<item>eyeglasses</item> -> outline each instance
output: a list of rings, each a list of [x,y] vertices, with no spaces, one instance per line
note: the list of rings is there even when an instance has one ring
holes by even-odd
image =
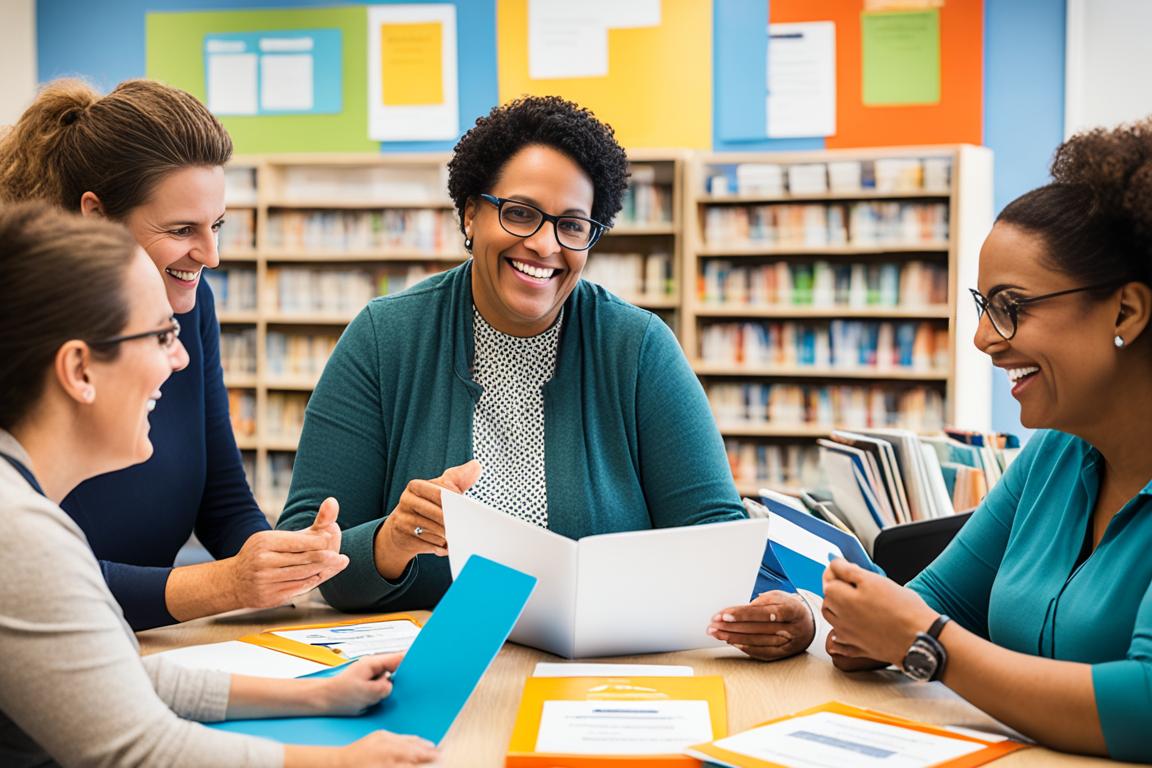
[[[501,198],[488,194],[480,194],[482,199],[496,206],[500,223],[503,229],[510,234],[523,238],[532,237],[546,221],[552,222],[557,242],[567,250],[582,251],[591,248],[608,228],[604,225],[592,219],[583,217],[550,215],[533,205],[511,199]]]
[[[1076,293],[1117,287],[1121,283],[1112,282],[1064,290],[1032,297],[1018,298],[1002,293],[1012,289],[1005,287],[994,290],[986,297],[975,289],[969,289],[976,304],[978,319],[986,312],[995,331],[1005,340],[1011,340],[1017,332],[1020,308],[1029,305],[1050,299]]]
[[[176,317],[171,317],[171,325],[167,328],[97,340],[86,342],[91,346],[111,346],[128,341],[152,337],[156,338],[160,346],[165,349],[170,349],[176,341],[180,333],[181,327]]]

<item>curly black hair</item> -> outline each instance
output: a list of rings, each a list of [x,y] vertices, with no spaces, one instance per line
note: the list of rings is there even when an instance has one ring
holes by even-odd
[[[627,186],[628,170],[626,153],[616,140],[613,129],[596,118],[588,109],[556,96],[526,96],[492,109],[487,116],[480,117],[458,142],[448,166],[448,190],[458,212],[462,232],[465,207],[469,201],[490,190],[508,160],[525,146],[542,145],[557,150],[577,163],[591,179],[594,191],[591,218],[609,226],[620,209],[622,197]]]
[[[1051,169],[1053,181],[1012,201],[996,219],[1039,235],[1045,243],[1049,265],[1087,285],[1108,285],[1131,281],[1152,283],[1152,119],[1113,128],[1100,128],[1074,135],[1056,150]]]

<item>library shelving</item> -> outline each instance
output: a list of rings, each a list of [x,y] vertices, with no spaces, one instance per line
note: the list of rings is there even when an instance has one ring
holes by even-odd
[[[927,146],[803,152],[696,154],[686,164],[680,337],[692,366],[702,381],[726,443],[739,490],[748,494],[765,485],[787,490],[819,483],[814,439],[836,428],[899,427],[929,432],[950,423],[987,429],[990,365],[971,345],[977,321],[965,289],[975,285],[979,247],[992,222],[991,153],[974,146]]]
[[[235,434],[250,482],[262,508],[273,518],[280,513],[289,485],[292,465],[306,402],[342,329],[371,298],[396,292],[466,259],[455,210],[446,194],[447,154],[290,154],[238,157],[226,168],[227,214],[220,241],[222,267],[206,275],[213,286],[221,328],[221,355]],[[615,225],[590,254],[586,276],[638,305],[654,310],[677,328],[681,279],[684,152],[630,152],[631,183]]]

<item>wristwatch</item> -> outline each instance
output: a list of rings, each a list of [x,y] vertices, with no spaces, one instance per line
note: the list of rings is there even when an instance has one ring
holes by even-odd
[[[938,638],[943,626],[951,620],[947,615],[941,614],[926,632],[917,633],[916,637],[906,654],[901,665],[902,671],[905,675],[913,680],[922,682],[938,680],[943,673],[947,662],[947,652]]]

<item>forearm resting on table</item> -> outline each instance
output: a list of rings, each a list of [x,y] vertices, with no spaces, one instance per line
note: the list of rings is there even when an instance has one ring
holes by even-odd
[[[330,704],[326,699],[324,680],[278,679],[232,674],[226,715],[226,719],[246,719],[320,715],[329,712]]]
[[[165,603],[171,616],[181,622],[217,614],[244,607],[234,588],[231,576],[230,559],[173,568],[165,586]]]

